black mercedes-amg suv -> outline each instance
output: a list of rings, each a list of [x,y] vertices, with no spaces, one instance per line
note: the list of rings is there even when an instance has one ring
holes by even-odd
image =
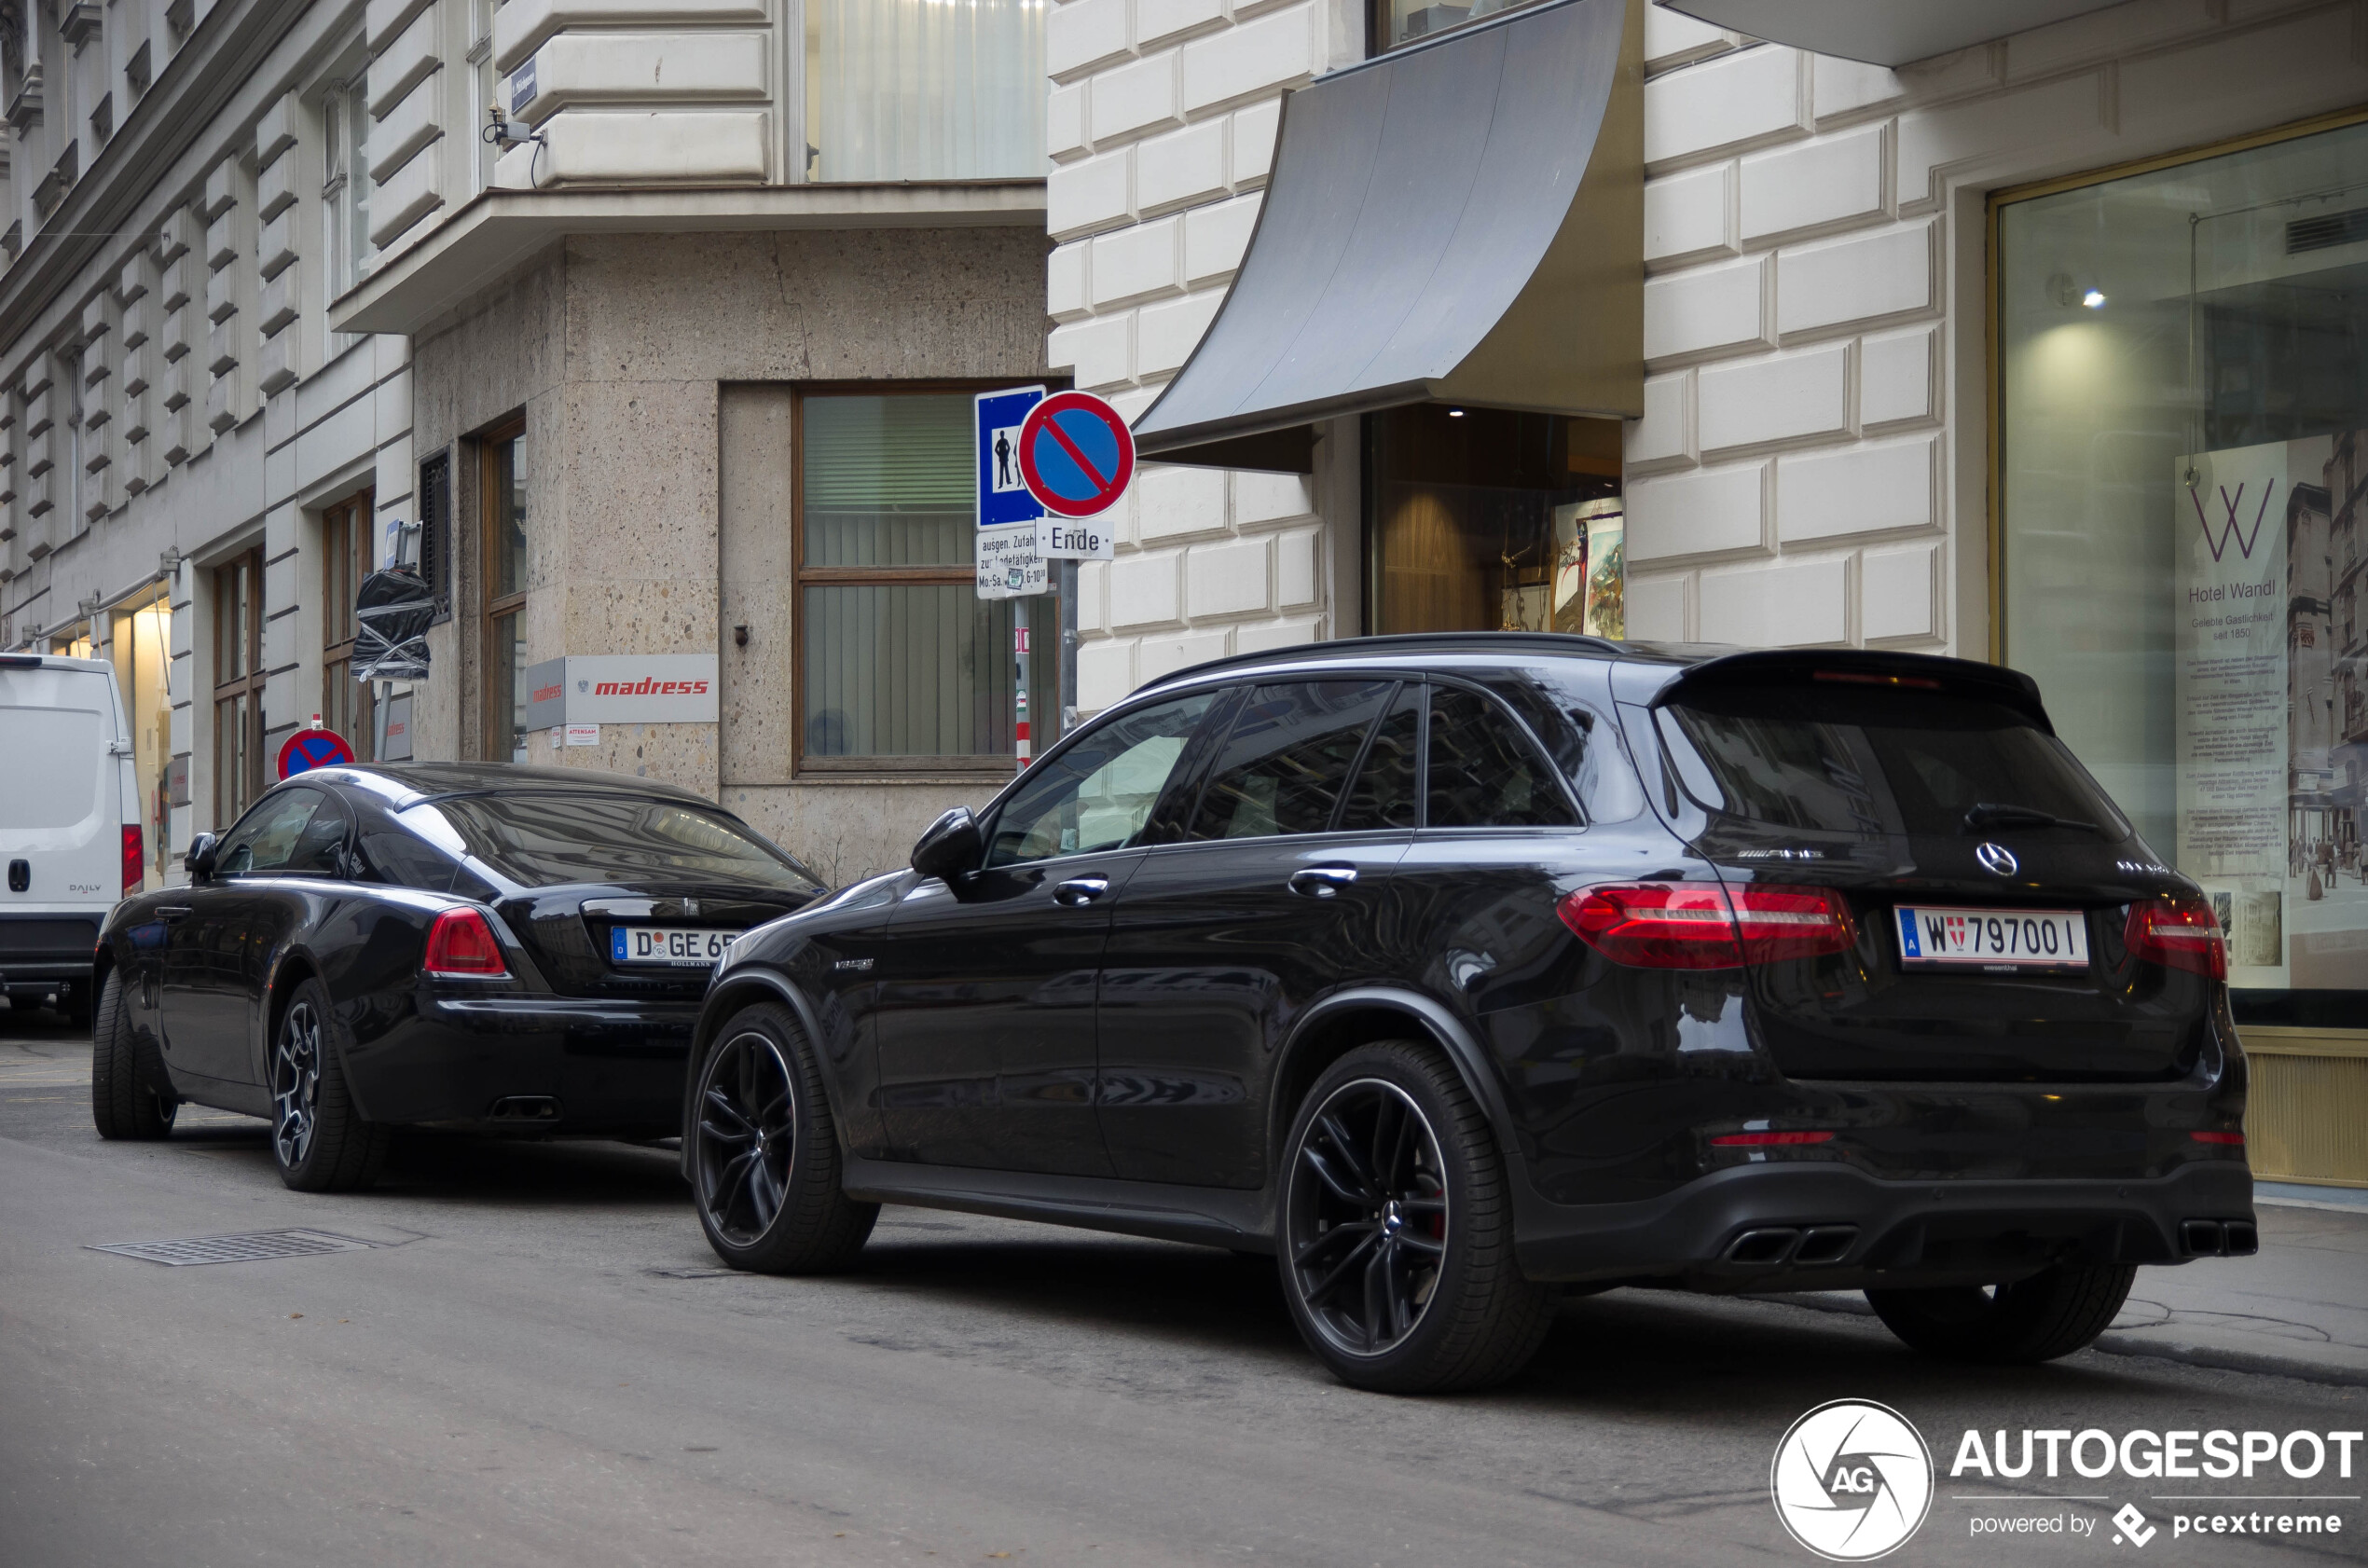
[[[929,1204],[1271,1252],[1307,1344],[1348,1382],[1399,1391],[1480,1386],[1523,1365],[1564,1290],[1645,1284],[1720,1292],[1861,1288],[1901,1339],[1933,1354],[2003,1362],[2049,1359],[2086,1344],[2113,1320],[2139,1265],[2255,1250],[2240,1052],[2226,1002],[2222,936],[2197,887],[2163,864],[2054,735],[2032,681],[2008,669],[1934,657],[1847,652],[1769,653],[1491,635],[1353,640],[1202,666],[1155,682],[1066,739],[980,813],[951,811],[919,841],[911,865],[746,933],[724,953],[699,1022],[685,1106],[684,1162],[713,1248],[735,1267],[792,1272],[846,1263],[884,1202]]]

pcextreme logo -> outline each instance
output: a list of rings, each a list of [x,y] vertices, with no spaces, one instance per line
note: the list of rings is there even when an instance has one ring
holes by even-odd
[[[1838,1400],[1820,1406],[1797,1420],[1779,1442],[1771,1465],[1769,1490],[1780,1521],[1801,1546],[1829,1561],[1860,1562],[1883,1557],[1912,1538],[1928,1515],[1934,1489],[1932,1455],[1917,1429],[1899,1413],[1883,1405],[1862,1400]]]

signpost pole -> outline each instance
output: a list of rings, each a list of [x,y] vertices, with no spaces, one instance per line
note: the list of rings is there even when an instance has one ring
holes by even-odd
[[[1054,700],[1058,712],[1058,723],[1053,738],[1067,734],[1076,724],[1079,587],[1080,565],[1076,559],[1062,559],[1056,563],[1058,593],[1056,603],[1060,627],[1059,690]]]
[[[1029,598],[1020,597],[1013,599],[1016,720],[1015,734],[1017,763],[1016,772],[1024,773],[1032,757],[1029,715]]]

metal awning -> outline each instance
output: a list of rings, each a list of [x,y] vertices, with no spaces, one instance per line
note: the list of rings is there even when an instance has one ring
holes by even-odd
[[[2121,4],[2124,0],[1655,0],[1670,9],[1755,39],[1793,46],[1811,52],[1888,66],[1923,60]]]
[[[1274,171],[1252,241],[1219,312],[1183,369],[1134,426],[1140,451],[1161,461],[1306,470],[1314,420],[1415,402],[1442,401],[1553,413],[1637,416],[1642,403],[1642,11],[1637,0],[1558,0],[1446,34],[1318,79],[1286,99]]]

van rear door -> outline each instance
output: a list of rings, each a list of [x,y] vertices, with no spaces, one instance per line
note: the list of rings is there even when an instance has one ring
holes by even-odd
[[[124,874],[124,761],[115,750],[123,729],[113,675],[94,661],[20,656],[0,658],[0,751],[9,781],[0,792],[0,860],[8,871],[0,903],[0,963],[12,969],[34,956],[6,928],[18,926],[28,943],[36,930],[48,933],[37,945],[59,946],[62,941],[42,916],[71,916],[86,977],[99,922],[120,898]]]

